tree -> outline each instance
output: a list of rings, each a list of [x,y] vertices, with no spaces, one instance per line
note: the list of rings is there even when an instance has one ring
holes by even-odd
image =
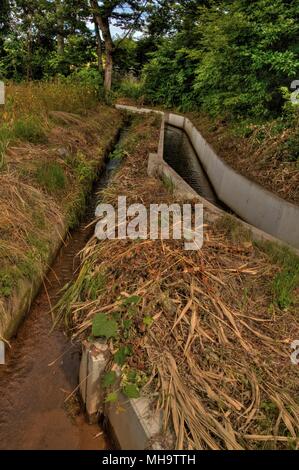
[[[58,55],[63,56],[64,56],[64,16],[63,1],[61,0],[55,0],[56,6],[57,29],[57,49]]]
[[[299,54],[298,45],[299,23],[299,3],[294,0],[258,0],[251,2],[244,0],[231,0],[196,2],[184,0],[172,6],[177,9],[175,28],[176,33],[163,38],[159,47],[144,70],[145,92],[153,102],[162,102],[170,106],[178,106],[184,109],[200,109],[214,115],[226,115],[227,117],[256,116],[265,118],[280,115],[285,101],[280,88],[288,86],[299,74]]]
[[[4,43],[5,37],[9,30],[10,24],[10,5],[9,0],[2,0],[2,4],[0,10],[0,57],[2,57],[4,53]]]
[[[113,58],[115,50],[115,46],[110,29],[113,21],[117,26],[123,29],[125,32],[124,38],[131,36],[144,22],[144,15],[151,0],[140,1],[132,0],[125,1],[111,0],[105,0],[101,1],[95,0],[91,0],[91,10],[101,31],[104,40],[105,56],[105,68],[104,87],[106,92],[110,92],[112,84],[113,62]]]

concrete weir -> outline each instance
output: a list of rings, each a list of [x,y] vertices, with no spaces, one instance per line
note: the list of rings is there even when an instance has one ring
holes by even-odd
[[[182,195],[194,198],[200,196],[164,161],[164,145],[165,123],[183,130],[187,134],[202,165],[219,199],[238,216],[242,219],[242,223],[252,231],[254,238],[280,242],[293,247],[297,251],[299,247],[299,206],[288,202],[277,196],[256,183],[246,178],[234,170],[219,157],[190,120],[183,116],[172,113],[164,113],[159,111],[122,105],[116,105],[117,108],[136,113],[145,113],[154,112],[162,115],[162,122],[158,152],[157,156],[151,155],[149,163],[149,173],[168,176],[173,182],[176,190]],[[214,212],[223,213],[221,209],[217,208],[201,197],[203,204]]]
[[[126,397],[119,391],[117,394],[117,401],[114,403],[105,403],[105,394],[106,390],[103,387],[103,378],[105,374],[107,366],[111,359],[108,346],[107,341],[103,340],[97,340],[92,342],[86,341],[82,342],[82,356],[79,375],[80,393],[83,401],[85,405],[86,413],[91,423],[95,423],[100,415],[104,416],[110,435],[116,446],[123,450],[135,450],[171,448],[173,444],[172,440],[173,438],[170,432],[165,433],[162,429],[162,416],[161,411],[155,409],[150,398],[144,396],[136,399],[130,399]]]

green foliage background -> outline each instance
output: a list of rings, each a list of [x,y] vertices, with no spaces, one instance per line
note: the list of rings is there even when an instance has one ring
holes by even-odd
[[[208,6],[198,6],[192,24],[192,30],[182,30],[163,40],[159,48],[152,54],[151,61],[144,68],[144,92],[153,103],[165,103],[168,107],[176,106],[184,110],[199,108],[214,115],[253,116],[265,117],[280,114],[284,103],[281,87],[288,86],[299,74],[299,3],[295,1],[275,0],[259,0],[250,2],[242,0],[231,1],[209,2]]]

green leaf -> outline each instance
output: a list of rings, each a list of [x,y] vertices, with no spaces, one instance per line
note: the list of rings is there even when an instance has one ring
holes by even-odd
[[[116,380],[117,376],[115,372],[116,371],[108,371],[104,376],[102,381],[103,387],[107,388],[108,387],[114,384]]]
[[[135,382],[136,380],[137,374],[136,370],[132,369],[130,369],[128,373],[128,381],[131,382]]]
[[[93,336],[98,337],[105,337],[108,339],[116,336],[118,326],[116,321],[112,319],[109,319],[106,314],[100,313],[93,318],[92,328],[92,332]]]
[[[139,397],[140,395],[138,387],[137,388],[136,384],[131,384],[129,383],[123,387],[123,393],[129,398],[130,398],[134,399]]]
[[[115,354],[114,356],[114,360],[116,363],[117,364],[121,366],[125,363],[127,356],[129,356],[131,353],[131,348],[128,346],[124,346],[120,348],[119,349]]]
[[[139,296],[134,295],[129,297],[125,299],[124,298],[123,305],[125,306],[132,305],[136,305],[143,299]]]
[[[147,316],[143,318],[143,322],[145,326],[149,326],[150,327],[152,325],[153,321],[154,321],[152,317],[148,316]]]
[[[118,397],[117,392],[112,392],[108,394],[105,400],[106,403],[109,403],[116,402]]]

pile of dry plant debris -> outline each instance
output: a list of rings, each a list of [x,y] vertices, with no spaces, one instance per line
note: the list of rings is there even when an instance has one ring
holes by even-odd
[[[90,335],[94,317],[101,315],[113,323],[111,335],[107,335],[112,352],[123,370],[122,382],[142,388],[142,394],[148,394],[163,411],[165,429],[172,428],[176,437],[175,448],[180,449],[252,449],[299,448],[299,435],[298,366],[292,365],[290,358],[290,344],[299,336],[298,297],[294,297],[287,307],[281,308],[275,299],[273,286],[282,269],[281,264],[270,253],[276,249],[254,244],[247,233],[228,216],[205,226],[203,248],[198,251],[184,251],[183,242],[176,240],[90,240],[83,253],[81,269],[76,279],[66,290],[60,306],[60,313],[71,329],[73,336],[80,339]],[[149,152],[155,152],[159,129],[159,118],[152,116],[136,119],[123,144],[123,162],[108,188],[100,195],[106,203],[116,203],[118,195],[127,195],[128,204],[140,202],[147,206],[151,203],[173,203],[174,197],[165,183],[147,176],[147,161]],[[120,351],[123,360],[119,361]]]

